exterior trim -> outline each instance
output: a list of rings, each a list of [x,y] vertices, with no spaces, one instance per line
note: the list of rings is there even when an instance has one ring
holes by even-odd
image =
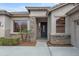
[[[57,9],[69,4],[70,3],[62,3],[58,4],[52,8],[49,12],[51,12]]]
[[[66,15],[70,15],[79,10],[79,5],[76,6],[76,7],[72,9],[68,12],[67,11]]]
[[[42,11],[48,11],[50,7],[24,7],[30,11],[30,10],[37,11],[35,10]]]

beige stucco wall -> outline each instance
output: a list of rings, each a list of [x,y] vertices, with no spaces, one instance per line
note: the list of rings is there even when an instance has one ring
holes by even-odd
[[[0,37],[18,37],[17,33],[18,34],[19,33],[13,32],[13,20],[27,20],[28,22],[27,21],[28,25],[27,23],[28,29],[28,30],[31,29],[32,31],[31,37],[31,41],[35,41],[36,39],[36,21],[35,17],[15,17],[17,18],[12,17],[12,18],[8,16],[2,15],[0,15],[0,20],[1,24],[0,29]]]
[[[50,25],[51,22],[50,15],[48,15],[48,35],[47,33],[48,37],[48,41],[50,39],[51,27],[51,23]]]
[[[51,12],[51,18],[50,16],[51,20],[51,33],[49,34],[54,35],[59,33],[57,33],[56,32],[56,19],[61,16],[65,16],[65,15],[67,12],[75,7],[73,4],[68,4],[70,5],[67,5],[58,9]],[[61,34],[59,34],[59,35],[60,35]]]
[[[11,29],[10,31],[11,23],[11,18],[7,16],[5,16],[5,35],[6,37],[10,37],[10,33]]]
[[[30,16],[41,17],[46,17],[47,15],[47,13],[46,15],[47,11],[30,11]]]
[[[76,12],[71,15],[67,17],[69,17],[68,20],[70,20],[70,27],[69,25],[70,29],[71,39],[72,46],[73,45],[77,47],[79,47],[79,25],[75,24],[77,23],[73,21],[78,20],[79,20],[79,11]]]
[[[1,24],[0,29],[0,37],[4,37],[5,35],[5,16],[4,15],[0,15],[0,20]]]
[[[0,15],[0,20],[1,24],[0,29],[0,37],[8,37],[10,34],[10,17],[9,17],[5,15]]]

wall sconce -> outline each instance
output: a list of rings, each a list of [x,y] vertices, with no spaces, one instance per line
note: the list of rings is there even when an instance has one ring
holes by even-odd
[[[0,21],[0,27],[3,27],[2,23]]]

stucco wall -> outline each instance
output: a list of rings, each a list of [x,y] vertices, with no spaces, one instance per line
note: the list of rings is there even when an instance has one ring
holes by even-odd
[[[75,7],[73,4],[68,4],[70,5],[67,5],[56,10],[51,12],[51,33],[49,34],[53,35],[56,34],[56,21],[57,17],[61,16],[65,16],[65,15],[67,12]]]
[[[46,15],[47,11],[31,11],[30,14],[30,16],[41,17],[46,17],[47,13]]]
[[[16,32],[13,32],[13,20],[25,20],[29,21],[27,26],[29,27],[27,28],[32,30],[31,38],[31,41],[35,41],[36,39],[36,21],[35,17],[21,17],[11,18],[8,16],[4,15],[0,15],[0,20],[1,24],[0,29],[0,37],[19,37]]]
[[[75,6],[73,4],[69,4],[56,10],[52,11],[50,16],[51,22],[50,20],[51,28],[50,26],[51,31],[49,35],[49,39],[51,39],[49,41],[53,44],[71,44],[70,40],[71,36],[70,38],[70,33],[68,33],[69,31],[68,27],[69,28],[68,24],[69,26],[69,23],[66,23],[66,22],[70,22],[67,20],[65,20],[65,25],[66,24],[65,27],[65,33],[56,33],[56,19],[60,18],[58,17],[63,17],[64,16],[65,17],[67,12],[74,8]]]
[[[11,26],[10,21],[10,17],[9,17],[5,15],[0,15],[0,20],[1,24],[0,29],[0,37],[6,37],[10,36],[10,24]]]
[[[48,37],[48,41],[50,39],[51,27],[51,23],[50,25],[51,21],[50,15],[48,15],[48,35],[47,33]]]
[[[0,29],[0,37],[4,37],[5,35],[5,16],[4,15],[0,15],[0,20],[1,24]]]
[[[66,16],[65,19],[65,34],[70,35],[70,22],[72,21],[70,21],[68,16]]]
[[[78,20],[79,20],[79,11],[76,12],[71,15],[67,17],[69,17],[68,21],[69,19],[70,21],[70,28],[71,40],[72,45],[77,46],[75,47],[79,47],[79,25],[75,24],[77,23],[73,21]]]
[[[10,35],[10,33],[11,29],[10,31],[11,23],[11,18],[7,16],[5,16],[5,37],[9,37]]]

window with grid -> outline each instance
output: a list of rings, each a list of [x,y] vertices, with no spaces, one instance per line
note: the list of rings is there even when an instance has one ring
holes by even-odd
[[[65,31],[65,17],[59,17],[56,21],[56,33],[64,33]]]

